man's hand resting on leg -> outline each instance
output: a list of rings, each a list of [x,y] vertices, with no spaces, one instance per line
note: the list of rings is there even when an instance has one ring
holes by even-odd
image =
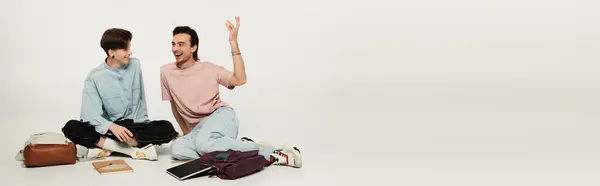
[[[109,130],[122,142],[128,142],[130,143],[134,141],[133,136],[133,134],[126,128],[116,124],[112,124],[109,126]]]

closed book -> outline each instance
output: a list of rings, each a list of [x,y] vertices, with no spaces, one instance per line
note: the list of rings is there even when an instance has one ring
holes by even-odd
[[[99,173],[103,175],[106,174],[125,173],[129,172],[133,172],[133,170],[124,160],[120,159],[121,160],[112,160],[93,162],[92,164]]]

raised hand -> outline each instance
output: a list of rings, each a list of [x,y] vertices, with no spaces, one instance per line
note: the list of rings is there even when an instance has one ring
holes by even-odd
[[[240,25],[240,17],[238,16],[235,17],[236,22],[235,26],[231,21],[227,20],[226,22],[226,26],[229,31],[229,40],[230,44],[237,44],[238,40],[237,38],[238,34],[238,32]]]

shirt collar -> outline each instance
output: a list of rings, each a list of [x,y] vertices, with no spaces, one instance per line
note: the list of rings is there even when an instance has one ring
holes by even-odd
[[[176,62],[175,65],[176,63],[176,68],[179,70],[185,70],[200,64],[202,62],[199,60],[194,60],[196,61],[189,66],[187,67],[178,67]]]
[[[129,63],[127,64],[122,65],[118,68],[114,68],[110,66],[106,63],[107,59],[106,57],[103,63],[104,68],[110,70],[110,71],[119,72],[125,69],[125,67],[126,69]]]

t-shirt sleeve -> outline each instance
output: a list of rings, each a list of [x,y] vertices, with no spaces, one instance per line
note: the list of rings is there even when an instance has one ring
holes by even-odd
[[[228,88],[233,88],[231,87],[230,87],[229,82],[233,74],[231,71],[221,66],[217,66],[217,82],[221,85]]]
[[[166,79],[164,75],[165,75],[164,72],[161,71],[160,76],[161,80],[161,84],[162,100],[164,101],[168,101],[172,100]]]

